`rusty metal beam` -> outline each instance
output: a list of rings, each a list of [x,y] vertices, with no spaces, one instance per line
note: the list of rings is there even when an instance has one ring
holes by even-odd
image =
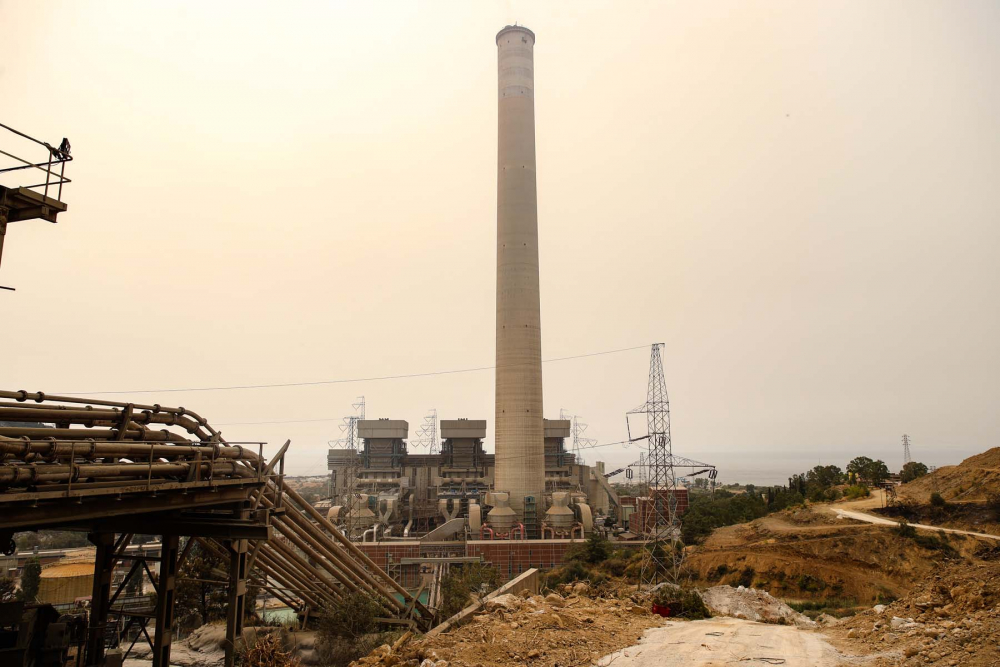
[[[235,667],[237,655],[238,643],[242,641],[243,623],[245,614],[246,582],[249,573],[247,559],[247,539],[229,541],[227,544],[229,555],[227,623],[225,650],[225,667]]]
[[[108,613],[110,608],[109,600],[115,562],[115,537],[113,533],[100,533],[89,536],[97,548],[95,561],[86,650],[86,665],[99,665],[103,664]]]
[[[154,623],[153,651],[152,656],[153,667],[170,667],[170,653],[172,641],[172,629],[174,613],[174,601],[177,573],[177,566],[179,551],[179,541],[177,535],[163,535],[161,539],[161,553],[159,573],[157,584],[156,617]]]

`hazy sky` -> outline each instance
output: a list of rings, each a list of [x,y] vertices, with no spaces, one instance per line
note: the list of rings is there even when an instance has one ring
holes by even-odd
[[[495,32],[514,20],[535,30],[536,119],[544,358],[663,343],[676,453],[716,463],[726,480],[776,481],[817,462],[842,464],[857,453],[879,456],[898,469],[903,432],[910,434],[916,459],[943,465],[1000,443],[1000,193],[1000,3],[985,2],[372,2],[368,3],[42,2],[0,0],[0,121],[52,142],[69,136],[75,155],[61,223],[19,222],[9,227],[0,282],[18,290],[0,293],[0,387],[58,393],[277,383],[406,374],[493,365],[494,351],[497,89]],[[369,417],[406,418],[413,433],[430,407],[443,418],[487,418],[492,450],[493,372],[292,388],[132,395],[136,400],[191,407],[221,427],[229,440],[292,441],[290,472],[324,474],[327,445],[356,396],[366,396]],[[553,418],[565,407],[591,424],[588,435],[608,443],[625,437],[624,412],[645,400],[648,349],[544,365],[545,412]],[[638,459],[635,445],[592,451],[612,467]],[[251,425],[242,421],[331,420]]]

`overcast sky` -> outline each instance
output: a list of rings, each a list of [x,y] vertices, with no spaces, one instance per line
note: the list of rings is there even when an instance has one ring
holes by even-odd
[[[371,2],[367,3],[41,2],[0,0],[0,121],[55,144],[67,136],[75,155],[59,224],[20,221],[9,228],[0,281],[18,291],[0,293],[0,386],[12,389],[89,392],[301,382],[420,373],[494,364],[496,173],[496,31],[514,20],[534,30],[543,353],[547,359],[642,346],[639,350],[545,364],[544,402],[549,419],[565,408],[590,424],[588,435],[606,443],[625,438],[625,411],[644,401],[650,342],[663,342],[676,453],[716,463],[724,480],[775,482],[818,462],[842,465],[859,453],[884,458],[893,470],[902,465],[901,435],[910,434],[915,459],[948,464],[1000,443],[1000,193],[1000,4],[993,2]],[[293,441],[287,466],[293,474],[323,474],[327,447],[356,396],[365,395],[368,416],[407,419],[413,434],[431,407],[443,418],[487,418],[492,451],[493,372],[485,371],[418,378],[248,390],[127,394],[109,397],[190,407],[220,426],[229,440]],[[637,446],[600,448],[587,455],[615,467],[639,458]]]

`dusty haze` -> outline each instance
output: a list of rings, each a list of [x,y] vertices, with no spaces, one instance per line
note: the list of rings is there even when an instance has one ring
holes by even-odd
[[[1,2],[0,121],[55,143],[69,136],[75,155],[61,223],[23,222],[10,225],[0,282],[18,290],[0,293],[0,386],[51,392],[83,392],[288,382],[379,376],[492,365],[493,358],[496,209],[496,31],[516,20],[536,32],[535,67],[543,354],[546,359],[663,342],[676,452],[718,464],[725,480],[772,482],[818,462],[843,464],[857,453],[883,457],[894,470],[901,464],[900,434],[909,433],[915,459],[946,464],[1000,443],[1000,270],[997,263],[1000,166],[1000,6],[993,2],[768,3],[282,3]],[[324,474],[326,446],[356,395],[366,395],[369,417],[407,418],[413,434],[425,413],[493,420],[493,372],[295,388],[137,395],[140,400],[192,407],[215,423],[327,419],[331,421],[222,426],[229,440],[293,441],[291,473]],[[544,406],[550,419],[564,406],[590,423],[589,435],[607,443],[625,437],[624,412],[645,400],[648,349],[544,365]],[[638,459],[636,446],[590,452],[613,466]]]

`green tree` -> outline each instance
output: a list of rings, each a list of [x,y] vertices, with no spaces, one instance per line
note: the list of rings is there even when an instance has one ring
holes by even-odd
[[[32,602],[36,601],[40,583],[41,565],[38,558],[31,558],[26,563],[22,572],[21,579],[21,588],[25,601]]]
[[[876,486],[881,484],[890,477],[890,472],[884,461],[880,460],[877,460],[872,462],[866,477],[871,484]]]
[[[611,552],[611,544],[601,533],[595,530],[588,535],[586,540],[581,549],[580,558],[586,562],[592,564],[597,564],[607,560]]]
[[[815,485],[824,490],[828,488],[842,483],[844,478],[843,472],[838,466],[832,465],[816,466],[806,473],[806,480],[808,484]]]
[[[870,457],[860,456],[851,460],[847,466],[847,472],[856,480],[867,480],[865,473],[874,462]]]
[[[386,614],[379,600],[365,591],[358,590],[348,593],[335,604],[324,609],[320,616],[320,631],[325,634],[356,639],[368,634],[377,632],[379,628],[379,623],[376,619]]]
[[[907,483],[928,474],[928,467],[924,464],[919,462],[911,461],[904,465],[901,472],[901,479],[903,483]]]
[[[16,545],[19,551],[31,551],[37,547],[41,548],[41,538],[37,532],[23,532],[17,534],[15,538]]]
[[[194,544],[180,570],[175,593],[175,615],[179,624],[185,627],[196,627],[214,620],[225,618],[228,601],[228,591],[224,586],[208,582],[228,579],[228,575],[223,565],[214,554],[206,550],[199,544]]]
[[[847,468],[848,473],[855,479],[866,483],[871,486],[877,486],[889,478],[890,473],[884,461],[878,460],[873,460],[869,457],[862,456],[854,458],[848,465]]]

